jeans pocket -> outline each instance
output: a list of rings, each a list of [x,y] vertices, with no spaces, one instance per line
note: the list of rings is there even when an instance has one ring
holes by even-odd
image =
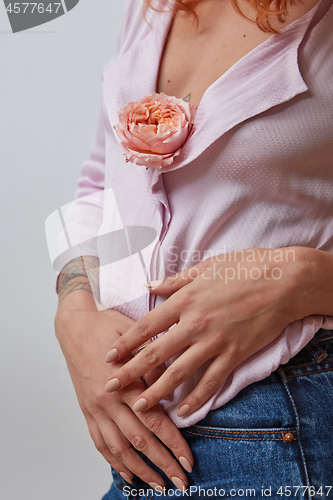
[[[221,440],[238,441],[280,441],[284,443],[291,443],[297,439],[297,431],[295,427],[281,429],[227,429],[201,426],[199,425],[194,425],[186,429],[186,433],[190,434],[210,438]]]
[[[279,498],[278,491],[281,486],[291,484],[303,484],[304,478],[304,471],[296,427],[269,429],[248,429],[208,427],[196,425],[183,430],[183,435],[188,442],[192,450],[196,464],[190,477],[191,485],[206,488],[215,488],[220,494],[216,498],[233,496],[239,498],[246,495],[260,497],[264,496],[263,489],[271,498]]]

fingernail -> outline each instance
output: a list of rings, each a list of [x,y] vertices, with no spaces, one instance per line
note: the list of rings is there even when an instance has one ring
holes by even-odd
[[[114,348],[109,351],[106,356],[105,359],[106,362],[112,362],[118,359],[118,355],[119,357],[117,349]]]
[[[164,280],[154,280],[152,281],[151,281],[143,285],[144,286],[147,288],[151,289],[151,290],[155,288],[160,285],[163,281]]]
[[[190,463],[185,457],[181,456],[178,460],[186,471],[190,473],[192,472],[192,467]]]
[[[190,406],[186,404],[182,406],[181,406],[178,411],[177,416],[180,417],[186,416],[186,415],[190,413]]]
[[[112,378],[114,379],[109,380],[106,385],[105,388],[106,392],[112,392],[116,390],[120,387],[120,381],[116,378]]]
[[[184,483],[180,478],[176,477],[171,477],[171,481],[172,481],[178,490],[184,491],[186,488],[186,487]]]
[[[126,482],[131,483],[132,483],[132,481],[130,477],[124,472],[120,472],[119,474],[121,475]]]
[[[153,482],[149,482],[148,484],[154,489],[159,489],[157,488],[163,489],[163,488],[160,484]]]
[[[138,412],[142,411],[148,406],[148,402],[143,398],[141,398],[137,401],[136,401],[133,407],[133,411]]]

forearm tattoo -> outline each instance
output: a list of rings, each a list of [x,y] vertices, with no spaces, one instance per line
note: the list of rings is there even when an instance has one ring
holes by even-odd
[[[86,291],[94,296],[96,300],[99,300],[99,260],[97,257],[89,256],[80,257],[73,260],[66,265],[58,277],[58,287],[59,303],[68,295],[78,290]]]

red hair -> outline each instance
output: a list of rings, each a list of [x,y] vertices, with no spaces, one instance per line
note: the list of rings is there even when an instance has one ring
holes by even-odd
[[[248,0],[249,5],[252,7],[256,17],[255,21],[257,25],[261,30],[267,32],[276,33],[279,31],[271,26],[270,20],[274,17],[280,22],[283,23],[286,17],[288,6],[296,3],[301,0]],[[195,18],[198,24],[198,17],[195,8],[202,0],[175,0],[173,8],[174,13],[178,10],[182,10],[191,13]],[[238,0],[229,0],[238,13],[248,20],[252,20],[245,15],[239,6]],[[155,8],[153,5],[154,0],[144,0],[145,11],[150,8],[159,11],[159,9]],[[271,8],[274,2],[275,7]]]

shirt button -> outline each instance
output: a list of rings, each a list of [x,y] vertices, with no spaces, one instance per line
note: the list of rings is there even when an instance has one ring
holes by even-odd
[[[285,434],[284,439],[285,437],[285,442],[290,443],[294,441],[294,435],[290,432],[289,432]]]

